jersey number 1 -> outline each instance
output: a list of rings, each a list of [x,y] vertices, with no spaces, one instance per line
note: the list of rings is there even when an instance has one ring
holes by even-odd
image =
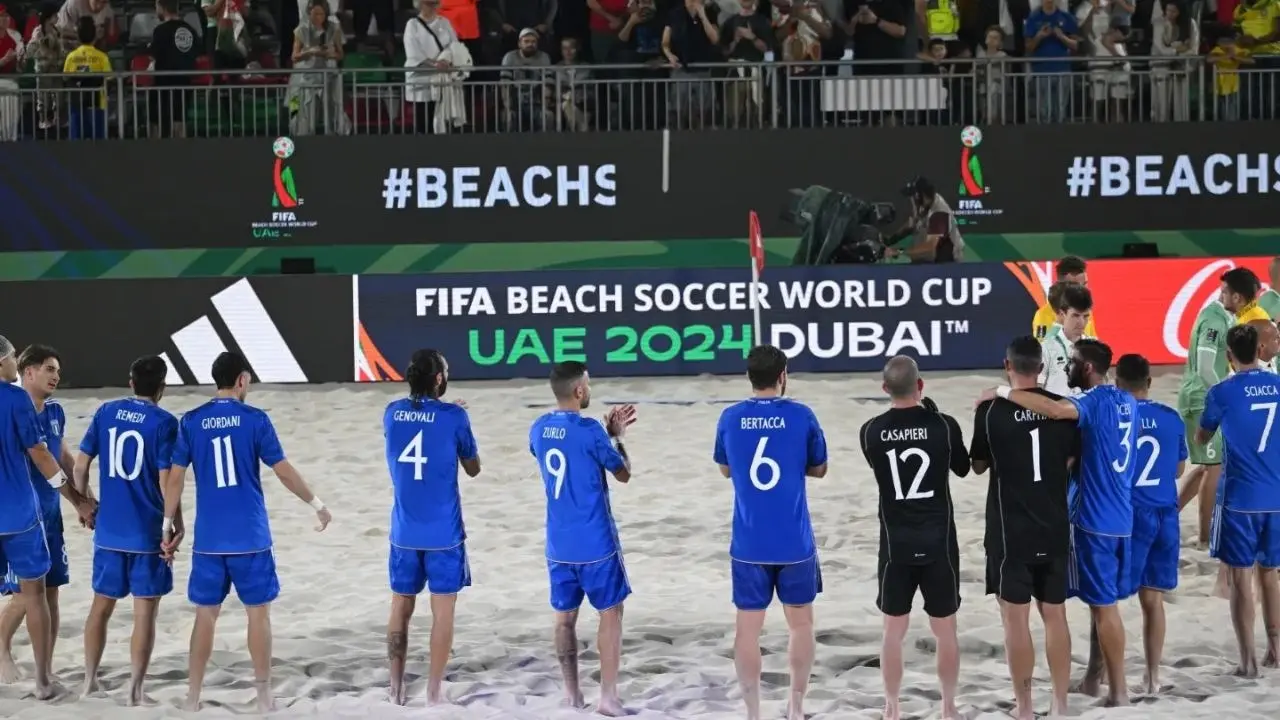
[[[230,436],[211,438],[215,466],[216,482],[218,488],[234,487],[238,485],[236,475],[232,444]]]
[[[934,496],[934,490],[921,492],[920,487],[926,475],[930,465],[930,459],[926,452],[919,448],[909,448],[899,455],[896,449],[889,450],[887,454],[890,461],[891,474],[897,500],[907,500],[926,499]],[[899,460],[904,463],[909,458],[914,456],[920,458],[920,465],[905,496],[899,472]]]
[[[112,478],[119,478],[129,481],[137,479],[141,473],[144,453],[144,443],[143,438],[137,430],[130,429],[118,434],[116,426],[108,429],[108,476]],[[131,439],[136,441],[132,470],[126,471],[125,466],[125,449],[126,441]]]

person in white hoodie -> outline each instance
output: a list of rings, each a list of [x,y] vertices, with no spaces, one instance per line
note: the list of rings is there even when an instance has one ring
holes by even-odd
[[[439,14],[440,0],[421,0],[418,14],[407,23],[403,37],[405,52],[405,67],[412,70],[406,74],[405,101],[413,106],[413,126],[409,132],[428,134],[433,132],[436,105],[439,100],[439,88],[431,82],[432,75],[451,68],[448,52],[449,46],[460,43],[450,21]]]
[[[1056,285],[1066,285],[1060,289],[1050,288],[1051,297],[1060,294],[1059,303],[1056,307],[1058,322],[1050,328],[1043,342],[1044,352],[1043,368],[1039,378],[1039,384],[1044,389],[1064,397],[1080,394],[1081,390],[1070,386],[1070,360],[1076,342],[1087,337],[1084,332],[1092,314],[1093,300],[1088,287],[1075,283],[1061,281]]]

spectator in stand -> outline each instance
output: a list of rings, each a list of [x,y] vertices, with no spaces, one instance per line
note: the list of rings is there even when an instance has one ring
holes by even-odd
[[[851,15],[847,28],[848,35],[853,38],[855,61],[882,61],[878,64],[856,66],[855,73],[875,76],[895,75],[902,74],[907,52],[906,42],[908,17],[910,12],[908,0],[854,0],[851,4]],[[888,64],[883,61],[895,61]]]
[[[763,75],[760,71],[760,64],[764,62],[767,53],[772,53],[774,35],[770,20],[756,11],[756,0],[740,0],[740,12],[727,18],[720,29],[720,40],[725,57],[731,62],[751,64],[744,67],[736,67],[729,70],[730,80],[725,87],[726,115],[725,120],[728,127],[740,128],[762,124]]]
[[[295,69],[317,71],[291,74],[285,102],[290,116],[290,133],[303,136],[327,130],[332,134],[345,135],[350,133],[351,126],[344,109],[342,78],[336,73],[319,71],[337,69],[344,56],[344,38],[341,26],[337,19],[331,17],[327,0],[310,0],[304,20],[294,31],[292,62]]]
[[[981,122],[990,125],[1004,123],[1009,106],[1006,101],[1009,95],[1008,53],[1004,50],[1007,46],[1007,39],[1004,29],[999,25],[992,25],[987,29],[982,46],[978,48],[977,55],[979,63],[976,67],[978,79],[978,87],[982,103]]]
[[[1215,70],[1214,88],[1216,93],[1217,121],[1237,121],[1242,117],[1240,104],[1241,86],[1239,69],[1243,65],[1251,65],[1255,62],[1246,48],[1241,47],[1234,32],[1229,32],[1219,38],[1217,46],[1209,53],[1208,60]]]
[[[36,101],[37,124],[39,131],[46,131],[58,127],[61,99],[57,91],[62,84],[59,75],[62,71],[65,54],[62,39],[56,25],[58,10],[54,5],[44,5],[39,12],[39,24],[33,32],[26,49],[27,57],[32,59],[37,84]]]
[[[501,24],[503,50],[508,53],[519,49],[524,36],[522,28],[535,30],[540,49],[551,50],[552,28],[558,8],[558,0],[497,0],[497,11]]]
[[[468,51],[476,63],[480,63],[483,55],[479,14],[479,0],[442,0],[439,10],[440,15],[449,21],[459,40],[467,47]]]
[[[1069,57],[1078,47],[1078,23],[1072,14],[1059,8],[1054,0],[1041,0],[1041,6],[1032,12],[1025,22],[1024,31],[1027,53],[1033,60],[1031,68],[1035,106],[1034,118],[1042,123],[1061,123],[1066,121],[1071,82]]]
[[[503,58],[501,77],[506,83],[501,95],[507,129],[511,131],[531,130],[544,131],[552,120],[548,117],[549,95],[552,91],[548,70],[552,64],[548,54],[539,49],[540,36],[534,28],[525,28],[519,33],[518,48],[507,53]]]
[[[1112,16],[1110,25],[1101,36],[1093,36],[1092,23],[1084,23],[1085,31],[1090,40],[1091,54],[1094,59],[1090,61],[1090,68],[1093,104],[1093,118],[1095,122],[1125,122],[1128,116],[1128,104],[1130,95],[1131,69],[1125,46],[1126,25],[1125,19]]]
[[[157,0],[156,13],[161,22],[154,31],[148,50],[153,59],[153,69],[159,73],[154,79],[154,88],[150,94],[148,106],[151,137],[171,136],[185,137],[185,116],[190,104],[189,85],[200,51],[195,30],[178,15],[178,0]],[[170,72],[182,74],[163,74]]]
[[[103,51],[114,45],[119,35],[116,18],[108,0],[65,0],[58,14],[57,26],[64,39],[64,49],[70,50],[80,45],[79,20],[84,17],[91,17],[95,23],[96,33],[94,44]]]
[[[720,35],[718,27],[719,8],[715,5],[708,6],[704,0],[683,0],[682,6],[672,9],[663,32],[662,51],[672,68],[672,77],[675,81],[673,109],[677,128],[683,118],[685,128],[698,129],[710,124],[714,111],[714,90],[710,81],[711,71],[704,64],[721,61],[723,57],[719,50]]]
[[[561,42],[561,61],[557,67],[556,90],[559,94],[557,106],[563,120],[564,127],[581,132],[591,129],[592,111],[594,107],[595,87],[588,84],[593,75],[591,67],[581,62],[579,44],[577,38],[564,38]]]
[[[1275,75],[1280,68],[1280,0],[1243,0],[1235,10],[1233,23],[1238,31],[1237,44],[1247,52],[1258,72],[1245,73],[1244,100],[1247,104],[1246,117],[1253,120],[1272,119],[1278,114],[1275,103],[1280,92]]]
[[[388,57],[392,57],[394,45],[394,34],[396,30],[396,0],[349,0],[349,7],[352,11],[354,36],[358,42],[363,42],[369,35],[371,19],[376,25],[376,44],[381,47]],[[300,19],[300,24],[305,24],[305,16]]]
[[[955,43],[947,41],[940,37],[930,38],[927,44],[927,50],[919,54],[919,59],[922,60],[923,74],[938,76],[947,91],[947,109],[941,111],[929,110],[924,113],[923,121],[925,125],[940,126],[950,124],[951,106],[960,96],[957,91],[956,82],[957,68],[953,58],[948,55],[950,48],[955,47]]]
[[[787,64],[781,76],[784,108],[781,122],[789,127],[811,127],[815,125],[820,109],[820,84],[821,66],[806,64],[821,61],[823,54],[823,43],[831,40],[833,33],[824,6],[815,0],[774,0],[772,10],[774,24],[781,47],[781,59]]]
[[[216,52],[217,19],[222,11],[226,0],[200,0],[200,7],[205,20],[202,30],[203,41],[206,54],[212,55]]]
[[[107,55],[94,46],[99,29],[93,16],[80,16],[78,23],[78,37],[81,44],[68,54],[64,62],[63,73],[72,76],[67,79],[67,84],[79,89],[71,98],[69,117],[70,122],[69,135],[71,139],[91,138],[102,139],[106,137],[106,120],[107,100],[105,86],[107,75],[112,69]]]
[[[19,98],[19,86],[14,79],[20,71],[24,50],[21,33],[13,27],[13,21],[4,5],[0,4],[0,141],[17,141],[21,122],[21,102]]]
[[[1190,119],[1188,87],[1189,67],[1183,58],[1194,56],[1196,49],[1193,45],[1194,31],[1193,21],[1188,14],[1184,14],[1181,5],[1174,0],[1167,0],[1162,13],[1153,8],[1152,29],[1152,55],[1163,59],[1153,62],[1151,70],[1152,120],[1158,122],[1174,121],[1184,122]]]
[[[610,107],[617,113],[615,127],[630,129],[655,129],[664,125],[665,110],[664,103],[666,86],[653,81],[668,77],[668,63],[663,53],[663,38],[667,21],[657,12],[655,0],[636,0],[628,8],[626,20],[618,34],[619,44],[613,50],[615,62],[634,66],[643,65],[643,69],[624,70],[620,74],[624,79],[639,81],[622,83],[617,86],[618,95],[617,102]]]
[[[620,33],[630,17],[636,15],[632,10],[633,4],[628,0],[587,0],[589,12],[590,47],[592,60],[598,64],[603,64],[617,62],[614,51],[620,42],[626,42],[620,38]]]
[[[649,64],[663,62],[663,40],[665,24],[663,19],[658,15],[654,0],[635,0],[628,8],[624,23],[618,33],[619,44],[625,49],[621,54],[622,61],[628,64],[644,63]]]
[[[446,48],[458,41],[449,21],[438,14],[440,0],[420,0],[419,13],[407,23],[403,38],[405,53],[405,67],[413,69],[406,74],[405,100],[413,109],[413,132],[427,134],[433,133],[434,115],[440,91],[431,81],[433,75],[451,67]]]

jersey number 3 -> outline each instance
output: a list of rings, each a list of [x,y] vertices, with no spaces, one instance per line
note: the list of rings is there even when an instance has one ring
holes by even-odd
[[[919,448],[910,448],[899,454],[895,448],[886,452],[890,462],[891,475],[897,500],[914,500],[931,498],[935,495],[933,490],[921,492],[920,487],[930,467],[930,459],[926,452]],[[899,470],[899,462],[905,464],[906,460],[912,457],[919,457],[920,465],[905,496]]]

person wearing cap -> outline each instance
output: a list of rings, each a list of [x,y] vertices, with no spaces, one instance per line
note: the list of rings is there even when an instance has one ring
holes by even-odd
[[[549,122],[547,94],[552,91],[551,61],[549,56],[539,48],[540,35],[536,29],[527,27],[519,32],[519,47],[503,56],[501,77],[508,85],[502,89],[503,112],[508,129],[512,131],[527,130],[544,130]]]
[[[887,247],[884,254],[887,259],[902,256],[914,263],[941,263],[962,261],[964,242],[950,206],[936,191],[931,181],[923,177],[916,177],[904,189],[902,193],[910,199],[911,210],[904,224],[898,233],[886,241],[886,245],[891,245],[908,236],[914,237],[910,247],[903,249]]]

